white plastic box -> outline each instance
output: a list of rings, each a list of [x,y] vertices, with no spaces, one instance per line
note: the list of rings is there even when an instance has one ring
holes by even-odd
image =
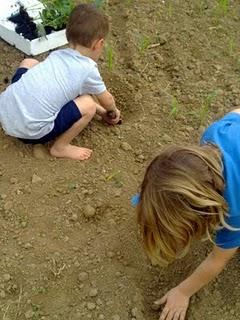
[[[65,33],[65,30],[58,31],[42,37],[35,39],[31,41],[16,33],[15,30],[16,25],[8,20],[11,15],[18,12],[19,6],[19,2],[27,9],[29,16],[34,18],[34,22],[39,20],[39,13],[43,8],[42,3],[37,0],[0,0],[0,37],[10,44],[14,46],[23,52],[28,55],[37,55],[44,52],[48,51],[57,47],[65,45],[67,41]]]

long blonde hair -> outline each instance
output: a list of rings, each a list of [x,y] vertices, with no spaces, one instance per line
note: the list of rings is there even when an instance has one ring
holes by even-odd
[[[198,239],[209,238],[211,233],[219,226],[229,227],[225,221],[227,209],[227,205],[223,197],[224,181],[222,173],[223,168],[221,158],[221,154],[217,147],[210,145],[184,147],[172,145],[168,147],[159,154],[151,163],[147,169],[141,186],[140,199],[137,209],[138,222],[140,226],[140,230],[144,246],[149,257],[154,260],[163,265],[168,263],[181,256],[187,252],[193,240]]]

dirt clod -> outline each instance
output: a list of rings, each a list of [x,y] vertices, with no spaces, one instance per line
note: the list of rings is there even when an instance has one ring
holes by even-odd
[[[146,0],[104,1],[104,9],[111,20],[111,29],[108,40],[108,48],[98,63],[101,75],[107,87],[113,94],[124,120],[121,126],[109,126],[95,119],[74,139],[73,144],[94,150],[91,157],[87,162],[52,159],[49,155],[49,145],[37,146],[26,145],[8,136],[0,129],[0,319],[24,320],[27,311],[30,320],[159,320],[161,310],[156,311],[151,308],[152,303],[185,278],[195,269],[212,249],[212,244],[207,242],[195,244],[187,256],[164,269],[151,264],[144,253],[138,234],[135,211],[131,206],[130,199],[138,190],[148,164],[167,144],[183,145],[198,144],[201,134],[209,124],[238,106],[240,102],[239,77],[240,73],[239,50],[240,46],[239,27],[240,1],[196,0],[174,1]],[[239,259],[237,254],[223,273],[204,290],[200,291],[191,301],[187,316],[188,320],[236,320],[240,314],[239,293]],[[25,55],[12,46],[0,40],[0,94],[5,89]],[[46,53],[36,57],[40,62],[47,57]],[[98,289],[97,295],[90,296],[90,289]],[[86,303],[94,303],[96,308],[89,310]]]
[[[88,278],[88,273],[86,272],[80,272],[78,276],[78,280],[82,282],[87,280]]]
[[[11,279],[11,275],[9,274],[4,274],[2,277],[4,282],[9,282]]]
[[[96,308],[96,304],[92,302],[88,302],[87,305],[87,309],[91,311],[95,309]]]
[[[126,142],[122,142],[121,144],[121,148],[125,151],[129,151],[133,149],[132,148],[130,144]]]
[[[31,180],[33,184],[38,183],[43,181],[42,178],[40,178],[37,174],[33,174],[32,179],[33,180]]]
[[[96,212],[96,209],[92,206],[88,204],[88,205],[85,206],[84,211],[84,215],[86,218],[90,218],[95,216]]]
[[[92,297],[96,297],[98,294],[98,289],[96,288],[91,288],[89,291],[89,296]]]

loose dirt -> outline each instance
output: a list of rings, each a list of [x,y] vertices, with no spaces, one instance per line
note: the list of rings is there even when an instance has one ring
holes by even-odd
[[[147,165],[163,146],[169,143],[187,143],[198,142],[201,132],[207,124],[240,105],[239,92],[240,57],[239,15],[240,3],[232,0],[226,10],[214,0],[161,1],[157,0],[109,0],[106,9],[111,18],[112,29],[108,42],[113,49],[113,68],[107,54],[99,63],[105,82],[115,96],[123,115],[123,124],[113,127],[106,125],[96,119],[88,127],[74,142],[79,145],[92,148],[94,152],[91,160],[83,162],[64,161],[52,159],[47,152],[47,147],[38,146],[33,148],[0,133],[0,299],[0,318],[6,320],[26,319],[43,320],[91,319],[96,320],[158,320],[158,312],[151,309],[152,302],[189,275],[211,249],[211,244],[197,244],[186,258],[175,263],[166,269],[151,265],[145,256],[138,239],[134,211],[130,205],[130,197],[136,192]],[[237,256],[219,277],[193,298],[187,318],[192,320],[231,320],[239,318],[240,306],[239,262]],[[8,81],[25,55],[0,40],[0,91],[4,90]],[[37,57],[42,60],[46,54]]]

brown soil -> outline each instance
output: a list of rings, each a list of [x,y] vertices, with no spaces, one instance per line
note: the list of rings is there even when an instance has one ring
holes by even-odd
[[[151,310],[151,303],[184,278],[198,265],[210,249],[210,244],[200,244],[184,259],[165,269],[150,265],[137,238],[136,216],[128,201],[137,189],[147,164],[165,144],[197,142],[204,127],[211,121],[239,105],[240,42],[239,31],[239,19],[240,5],[238,1],[231,1],[226,14],[216,0],[175,0],[169,1],[151,0],[110,0],[106,9],[112,19],[112,29],[109,42],[114,49],[114,67],[111,71],[106,58],[99,62],[103,77],[116,98],[117,102],[123,113],[123,124],[112,128],[95,120],[74,143],[95,149],[92,158],[85,162],[62,161],[49,158],[45,149],[28,147],[0,132],[0,244],[0,318],[6,320],[26,319],[43,320],[105,319],[110,320],[149,320],[158,319],[158,312]],[[228,266],[221,276],[193,298],[187,319],[231,320],[239,318],[240,307],[239,296],[239,262],[237,256]],[[24,55],[4,42],[0,42],[0,89],[4,90],[7,78],[11,77]]]

